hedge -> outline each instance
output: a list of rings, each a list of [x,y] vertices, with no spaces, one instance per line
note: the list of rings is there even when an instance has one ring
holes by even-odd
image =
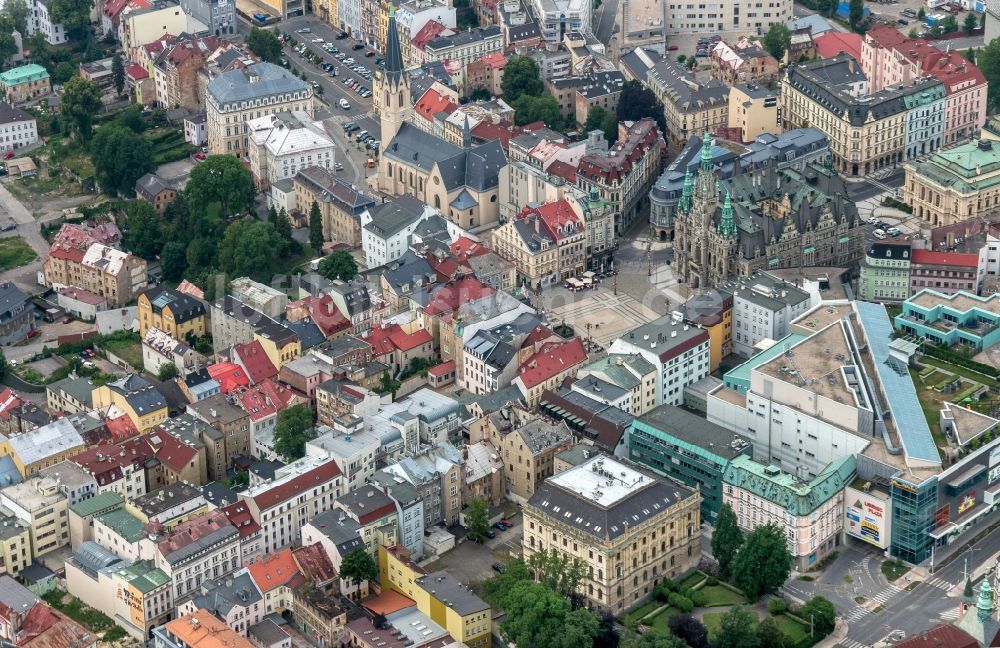
[[[993,378],[1000,378],[1000,370],[988,365],[974,361],[961,354],[955,352],[947,348],[930,344],[924,344],[921,349],[924,354],[962,367]]]

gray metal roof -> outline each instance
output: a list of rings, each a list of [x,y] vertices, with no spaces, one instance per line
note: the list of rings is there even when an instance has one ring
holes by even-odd
[[[73,555],[73,559],[76,564],[88,571],[92,573],[96,573],[100,570],[123,562],[122,559],[109,550],[92,541],[86,541],[81,544]]]
[[[140,415],[145,415],[167,406],[166,399],[153,384],[133,374],[129,374],[118,380],[107,384],[108,388],[124,397],[131,407]]]
[[[499,140],[493,140],[465,150],[433,134],[424,131],[405,122],[384,151],[389,158],[407,165],[414,165],[427,172],[438,166],[445,188],[449,191],[465,186],[481,191],[499,186],[499,172],[507,165],[507,157]]]
[[[572,433],[564,422],[554,424],[542,418],[537,418],[511,432],[518,435],[531,453],[536,456],[545,450],[559,445],[572,438]]]
[[[219,105],[295,93],[312,93],[308,83],[294,76],[287,70],[271,63],[261,62],[247,67],[222,73],[214,78],[207,86],[207,91]]]
[[[263,598],[248,571],[244,570],[236,576],[216,580],[206,579],[201,584],[201,595],[194,598],[194,602],[200,607],[207,609],[225,618],[235,606],[249,607],[263,600]]]
[[[335,507],[318,515],[311,520],[310,524],[330,539],[338,549],[342,556],[347,555],[357,549],[365,546],[360,534],[361,525],[352,518],[340,507]]]
[[[395,10],[391,8],[387,29],[386,46],[384,67],[387,80],[393,84],[398,84],[404,70],[404,66],[402,58],[396,18],[395,17]]]
[[[415,583],[423,589],[428,592],[458,614],[464,616],[478,612],[488,610],[490,606],[481,599],[468,587],[453,577],[447,571],[438,571],[416,579]]]
[[[743,453],[751,444],[746,438],[683,409],[672,405],[662,405],[637,418],[633,425],[647,426],[662,433],[667,437],[672,437],[700,448],[723,459],[730,459]]]
[[[387,238],[392,236],[415,223],[423,213],[425,205],[413,196],[409,194],[403,194],[388,202],[372,206],[368,210],[373,218],[363,228],[382,238]]]
[[[27,309],[32,309],[33,307],[27,295],[11,282],[5,282],[0,285],[0,322],[5,322],[10,320],[14,316]]]

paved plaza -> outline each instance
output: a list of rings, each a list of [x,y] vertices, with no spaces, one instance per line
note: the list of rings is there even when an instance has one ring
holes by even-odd
[[[641,303],[633,297],[620,291],[618,295],[614,295],[606,279],[599,289],[573,294],[562,288],[547,292],[542,299],[549,321],[553,324],[564,322],[573,327],[578,335],[591,338],[605,347],[613,340],[625,333],[660,316],[657,312]]]

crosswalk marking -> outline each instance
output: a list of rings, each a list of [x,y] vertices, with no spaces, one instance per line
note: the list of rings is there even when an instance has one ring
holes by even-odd
[[[841,640],[838,645],[842,648],[867,648],[868,644],[865,644],[856,640],[855,640],[848,637]]]
[[[870,599],[880,604],[884,604],[902,589],[892,585],[888,585],[887,587]]]
[[[845,621],[850,622],[855,621],[868,615],[872,613],[865,608],[860,606],[856,606],[845,615]]]
[[[926,584],[936,588],[941,589],[946,591],[950,590],[953,586],[953,584],[946,580],[937,576],[925,581]]]
[[[953,621],[958,619],[960,615],[959,611],[957,607],[953,607],[938,614],[939,618],[946,621]]]

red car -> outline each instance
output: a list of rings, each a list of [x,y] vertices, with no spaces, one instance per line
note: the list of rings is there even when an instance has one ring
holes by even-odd
[[[6,160],[12,159],[15,155],[14,151],[10,150],[4,155],[3,159]]]
[[[194,157],[199,160],[203,160],[206,159],[206,154],[201,152],[197,152]]]
[[[37,329],[32,329],[28,332],[27,337],[30,339],[35,337],[39,335],[40,331]]]
[[[669,45],[667,48],[668,51],[676,51],[679,49],[678,45]]]

